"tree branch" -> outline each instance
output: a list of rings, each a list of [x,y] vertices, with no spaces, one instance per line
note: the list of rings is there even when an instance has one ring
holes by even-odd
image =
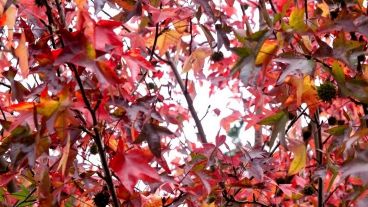
[[[200,120],[199,119],[196,111],[193,105],[193,101],[186,89],[184,84],[176,67],[173,62],[172,62],[168,53],[166,53],[167,60],[163,60],[161,57],[161,60],[165,61],[170,67],[174,73],[176,79],[184,95],[188,105],[188,107],[194,120],[197,127],[198,128],[199,138],[202,143],[207,143],[207,141],[205,133]]]
[[[316,112],[314,115],[315,125],[316,129],[315,138],[316,158],[318,165],[318,167],[321,167],[323,165],[322,154],[323,147],[322,142],[322,137],[321,126],[319,116],[319,110],[318,108]],[[324,203],[323,194],[323,181],[321,177],[319,177],[318,180],[318,207],[323,207],[323,201]]]
[[[93,138],[96,144],[101,161],[102,166],[104,171],[104,175],[105,181],[109,190],[110,194],[112,198],[113,206],[116,207],[120,207],[119,202],[116,194],[112,177],[108,164],[105,152],[102,141],[102,138],[98,129],[98,122],[95,110],[92,107],[88,99],[81,79],[78,73],[77,69],[75,65],[71,63],[68,63],[69,68],[70,67],[74,74],[82,95],[83,101],[91,115],[93,122]]]
[[[65,13],[61,5],[61,4],[60,0],[55,0],[56,5],[60,18],[63,28],[66,28]]]

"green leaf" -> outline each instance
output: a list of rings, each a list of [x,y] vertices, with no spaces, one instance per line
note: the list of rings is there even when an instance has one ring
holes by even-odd
[[[4,202],[5,201],[5,197],[4,196],[5,192],[3,188],[0,188],[0,202]]]
[[[326,132],[332,135],[336,136],[343,135],[345,131],[348,127],[347,125],[343,125],[339,126],[333,127],[327,130]]]
[[[247,40],[254,41],[258,41],[270,30],[266,29],[265,29],[258,31],[254,33],[247,37],[246,38]]]
[[[269,147],[272,148],[277,137],[279,138],[280,142],[280,144],[286,148],[287,150],[287,147],[285,135],[286,132],[285,131],[286,125],[289,119],[288,118],[288,114],[287,116],[286,113],[280,118],[280,120],[276,122],[272,130],[271,136],[270,140],[268,144]]]
[[[252,54],[252,50],[250,48],[244,47],[238,47],[236,48],[232,48],[232,52],[233,52],[239,56],[240,57],[246,57]]]
[[[304,8],[299,8],[295,7],[291,13],[289,21],[289,25],[290,25],[292,29],[298,32],[304,32],[308,29],[307,24],[306,26],[304,19],[305,21],[305,15]]]
[[[258,122],[258,124],[263,125],[273,125],[280,121],[283,117],[287,115],[284,111],[279,111],[281,112],[277,112],[277,113],[265,118]]]
[[[337,82],[339,84],[344,84],[345,82],[345,75],[343,69],[339,63],[338,61],[334,61],[332,65],[332,74],[334,78]]]

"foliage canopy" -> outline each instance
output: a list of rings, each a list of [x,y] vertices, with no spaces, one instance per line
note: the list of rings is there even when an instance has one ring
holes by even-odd
[[[184,1],[178,0],[0,0],[1,43],[0,48],[0,112],[0,206],[134,206],[195,206],[205,207],[230,206],[367,206],[368,168],[368,65],[366,59],[368,27],[367,2],[362,0],[267,0]],[[208,86],[209,97],[225,92],[232,94],[229,103],[235,102],[242,107],[231,109],[231,114],[226,116],[220,108],[209,108],[207,113],[220,118],[220,129],[215,137],[210,137],[205,133],[213,129],[203,128],[202,123],[209,120],[199,118],[194,101],[197,90]],[[254,129],[254,144],[245,144],[243,132],[248,129]],[[189,122],[197,132],[197,137],[187,138],[185,132]]]

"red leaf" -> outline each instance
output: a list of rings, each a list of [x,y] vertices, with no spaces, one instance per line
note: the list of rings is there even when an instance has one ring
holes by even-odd
[[[221,136],[217,136],[216,139],[216,145],[217,147],[220,146],[225,143],[226,139],[226,136],[224,135],[219,135]]]
[[[234,111],[232,114],[226,117],[221,120],[220,124],[227,132],[230,128],[230,124],[235,121],[241,119],[241,113],[238,111]]]
[[[7,185],[13,178],[17,173],[11,172],[6,172],[8,173],[1,174],[0,177],[0,186],[3,187]]]
[[[148,165],[152,157],[147,156],[143,150],[137,149],[133,149],[124,154],[122,153],[117,153],[111,160],[109,164],[112,170],[113,170],[130,193],[134,193],[134,188],[138,180],[142,180],[146,182],[153,182],[161,180],[157,172],[153,168]]]

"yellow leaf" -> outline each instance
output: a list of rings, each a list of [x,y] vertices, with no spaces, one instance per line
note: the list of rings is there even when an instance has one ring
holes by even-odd
[[[60,102],[52,99],[52,98],[48,96],[47,91],[47,87],[41,94],[40,98],[40,102],[37,106],[37,112],[42,115],[46,117],[50,117],[58,108],[60,104]]]
[[[306,162],[307,156],[306,151],[306,147],[304,143],[305,142],[300,141],[292,140],[291,144],[290,149],[293,153],[294,154],[294,158],[291,163],[288,171],[288,175],[292,175],[296,174],[306,166]]]
[[[86,45],[86,52],[87,58],[91,59],[92,60],[96,58],[96,51],[93,44],[89,42],[87,42]]]
[[[194,71],[194,72],[198,72],[202,70],[204,65],[205,59],[206,58],[211,55],[211,49],[207,48],[197,48],[185,61],[183,67],[183,72],[187,72],[191,69],[195,70]]]
[[[83,9],[87,1],[85,0],[75,0],[75,2],[77,6],[79,9]]]
[[[26,45],[26,38],[24,32],[21,35],[21,36],[18,47],[15,50],[15,54],[16,56],[19,60],[19,66],[21,70],[21,74],[24,78],[27,77],[28,73],[29,73],[28,58],[28,49]]]
[[[159,54],[162,56],[168,49],[174,45],[177,45],[182,35],[178,31],[174,30],[168,30],[159,36],[157,40],[157,44],[156,45],[159,50]],[[154,40],[153,38],[152,38],[148,40],[147,43],[150,47],[152,47]]]
[[[66,168],[69,155],[70,149],[70,137],[68,134],[67,138],[67,142],[63,149],[63,153],[57,169],[60,170],[61,168],[61,173],[63,177],[65,174],[65,172]]]
[[[188,26],[188,22],[184,19],[185,20],[181,20],[174,22],[174,26],[177,32],[178,31],[179,33],[183,33],[187,30]]]
[[[330,13],[328,4],[327,3],[323,1],[322,3],[317,4],[317,7],[321,9],[322,11],[322,17],[328,17]]]
[[[215,202],[209,203],[209,205],[206,201],[202,203],[201,207],[216,207]]]
[[[278,48],[278,42],[275,40],[266,40],[263,44],[256,58],[255,63],[258,67],[258,65],[267,64],[267,63],[277,50]]]
[[[296,76],[290,77],[290,81],[291,85],[296,88],[296,99],[296,105],[299,106],[302,102],[306,103],[309,107],[309,109],[313,112],[315,111],[319,101],[318,98],[316,90],[313,81],[309,75],[307,75],[303,77],[298,77]]]
[[[289,25],[292,26],[290,27],[296,31],[300,32],[304,32],[307,30],[307,26],[305,23],[304,18],[305,13],[303,8],[299,8],[295,7],[291,13],[289,21]]]
[[[74,117],[73,116],[68,110],[66,110],[59,112],[56,116],[56,118],[54,124],[54,128],[59,139],[63,141],[64,141],[67,136],[68,132],[69,134],[68,128],[72,122],[74,125],[73,121]]]

